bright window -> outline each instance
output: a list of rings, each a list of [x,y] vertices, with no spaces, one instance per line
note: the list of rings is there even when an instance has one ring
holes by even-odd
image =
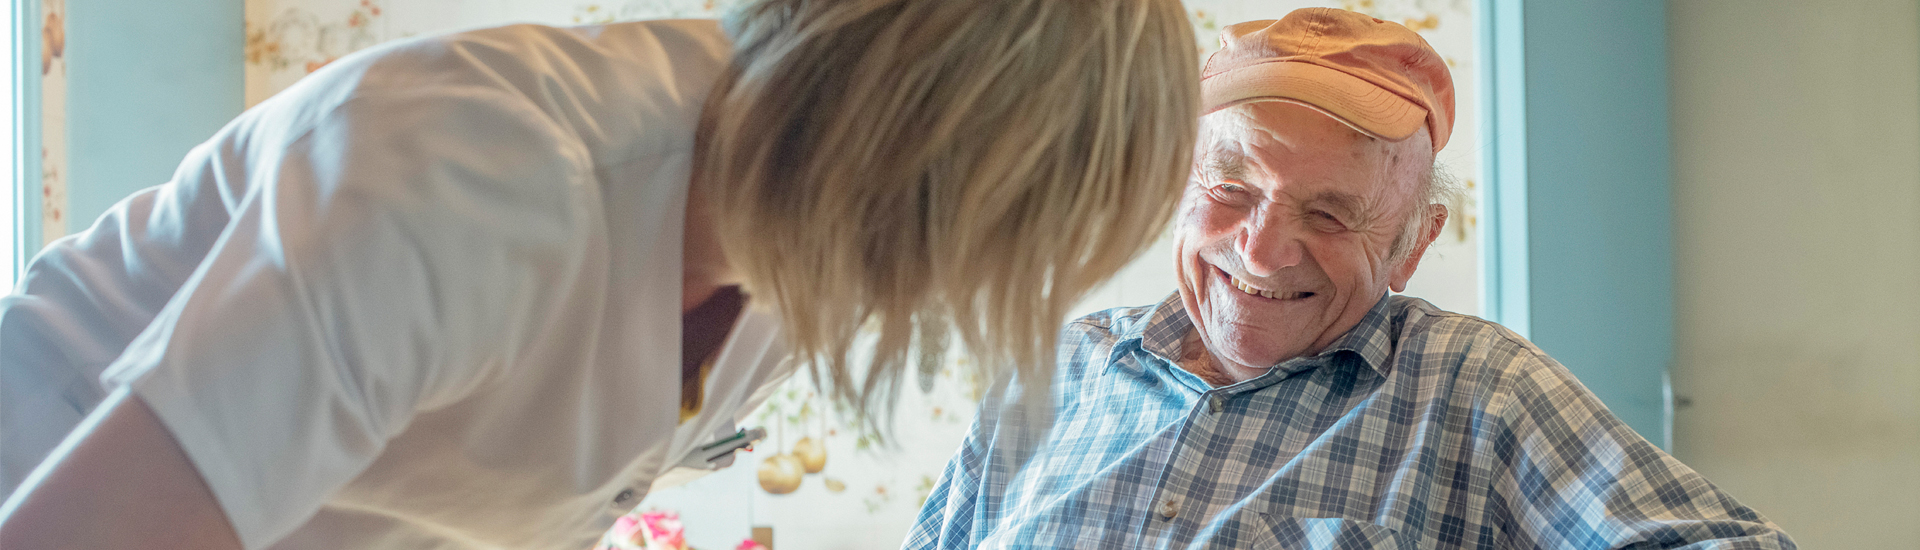
[[[8,2],[8,9],[0,12],[0,75],[5,75],[4,96],[6,108],[0,110],[0,122],[8,131],[0,133],[0,174],[4,174],[4,185],[0,187],[0,259],[4,259],[4,265],[0,265],[0,284],[10,292],[15,283],[22,260],[18,258],[19,244],[19,209],[23,177],[18,173],[22,127],[18,116],[21,106],[19,90],[21,79],[16,70],[17,11],[23,8],[20,2]]]

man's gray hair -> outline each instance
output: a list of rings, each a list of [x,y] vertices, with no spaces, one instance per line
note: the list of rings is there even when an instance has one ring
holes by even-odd
[[[1430,164],[1428,169],[1420,173],[1415,196],[1419,199],[1413,207],[1409,208],[1401,231],[1394,241],[1390,249],[1390,259],[1394,263],[1404,260],[1412,251],[1427,217],[1428,206],[1437,204],[1442,205],[1458,204],[1459,194],[1463,192],[1458,181],[1442,164],[1435,161]]]

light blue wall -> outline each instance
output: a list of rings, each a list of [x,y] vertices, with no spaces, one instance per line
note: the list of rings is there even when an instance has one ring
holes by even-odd
[[[185,153],[240,113],[243,107],[243,2],[239,0],[76,0],[67,3],[68,123],[69,154],[68,185],[70,233],[86,228],[107,208],[131,192],[167,181]]]
[[[1663,386],[1673,353],[1673,285],[1665,3],[1654,0],[1483,0],[1494,68],[1488,78],[1496,113],[1486,144],[1495,193],[1489,204],[1498,224],[1490,230],[1489,281],[1495,287],[1488,311],[1515,327],[1575,373],[1617,415],[1654,443],[1665,446],[1670,426]]]

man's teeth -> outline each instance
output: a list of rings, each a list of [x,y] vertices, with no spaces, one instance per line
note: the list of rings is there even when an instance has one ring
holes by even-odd
[[[1232,284],[1238,289],[1248,294],[1269,298],[1275,298],[1276,294],[1272,291],[1260,290],[1254,288],[1242,282],[1236,278],[1231,278]]]

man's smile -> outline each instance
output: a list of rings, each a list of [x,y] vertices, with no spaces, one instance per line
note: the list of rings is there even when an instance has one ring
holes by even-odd
[[[1229,274],[1221,268],[1214,267],[1217,277],[1223,282],[1247,295],[1268,300],[1283,301],[1299,300],[1313,297],[1317,294],[1313,292],[1291,291],[1285,291],[1266,289],[1245,282]]]

